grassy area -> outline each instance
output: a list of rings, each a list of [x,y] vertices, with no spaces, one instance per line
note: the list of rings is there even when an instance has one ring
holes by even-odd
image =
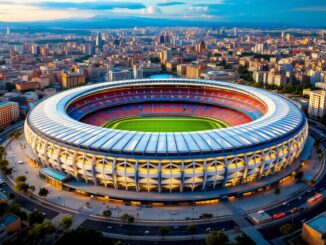
[[[138,131],[147,132],[184,132],[195,131],[216,129],[220,128],[224,128],[228,126],[227,124],[221,121],[206,118],[186,117],[130,117],[116,120],[108,123],[104,127],[117,129],[124,130]]]

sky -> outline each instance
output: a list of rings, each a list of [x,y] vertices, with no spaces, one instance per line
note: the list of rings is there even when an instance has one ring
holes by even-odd
[[[88,18],[100,15],[109,16],[134,16],[152,18],[161,18],[191,20],[197,20],[215,22],[235,22],[258,23],[275,23],[326,26],[326,0],[120,0],[16,0],[0,0],[0,21],[12,22],[48,20],[75,18]]]

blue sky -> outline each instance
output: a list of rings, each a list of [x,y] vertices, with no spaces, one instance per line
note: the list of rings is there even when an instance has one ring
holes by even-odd
[[[116,0],[13,0],[0,0],[0,21],[26,21],[47,20],[71,18],[86,18],[98,15],[115,16],[140,16],[152,18],[160,18],[200,20],[219,22],[241,22],[276,23],[324,26],[326,25],[326,0],[220,0]]]

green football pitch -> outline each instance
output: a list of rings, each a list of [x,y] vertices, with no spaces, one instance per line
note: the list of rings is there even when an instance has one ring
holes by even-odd
[[[221,121],[206,118],[188,117],[129,117],[127,118],[123,118],[107,123],[104,127],[123,130],[137,131],[146,132],[184,132],[195,131],[216,129],[220,128],[224,128],[228,126],[227,124]]]

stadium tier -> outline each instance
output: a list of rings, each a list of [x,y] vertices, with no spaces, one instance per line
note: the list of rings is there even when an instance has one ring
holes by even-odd
[[[293,102],[278,95],[259,89],[236,84],[213,81],[182,79],[149,79],[147,80],[132,80],[91,85],[64,91],[41,102],[30,112],[25,123],[25,136],[41,165],[66,173],[76,180],[117,189],[136,191],[167,192],[176,191],[202,191],[252,182],[270,175],[276,174],[291,165],[298,157],[302,150],[306,140],[308,128],[304,114]],[[228,127],[219,129],[185,132],[153,132],[125,130],[103,127],[108,123],[118,119],[133,117],[143,118],[148,116],[158,118],[163,116],[205,118],[224,122]]]

